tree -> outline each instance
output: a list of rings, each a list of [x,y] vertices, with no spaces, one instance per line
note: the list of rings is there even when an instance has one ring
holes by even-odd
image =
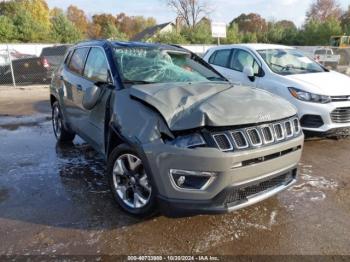
[[[116,26],[112,24],[108,24],[105,30],[103,30],[103,37],[108,39],[121,41],[125,41],[127,40],[127,36],[123,33],[119,31],[119,30]]]
[[[128,16],[124,13],[119,13],[116,17],[118,29],[122,32],[127,35],[128,39],[140,32],[149,27],[155,26],[157,21],[153,18],[146,18],[142,16]]]
[[[264,42],[272,43],[287,44],[293,44],[293,42],[297,40],[296,36],[298,32],[297,28],[293,22],[291,21],[286,20],[282,20],[280,21],[276,21],[278,22],[272,21],[268,22],[267,31],[265,35],[265,40]]]
[[[17,6],[16,13],[13,17],[13,23],[15,30],[14,34],[17,41],[24,42],[35,42],[46,41],[48,37],[48,32],[46,26],[42,24],[36,19],[32,15],[29,11],[22,6]]]
[[[238,25],[234,23],[230,25],[227,30],[227,37],[223,39],[222,38],[222,43],[225,44],[233,44],[240,43],[241,41],[241,37],[239,31]]]
[[[342,28],[343,28],[344,34],[345,32],[348,36],[350,33],[350,6],[349,6],[347,11],[344,12],[340,19]]]
[[[275,22],[276,26],[280,27],[284,29],[297,29],[297,28],[293,21],[287,20],[279,20],[281,21],[277,21],[276,24]]]
[[[193,29],[196,25],[199,20],[209,13],[209,9],[207,4],[202,0],[168,0],[168,4],[176,13],[178,17],[184,21],[186,26]]]
[[[61,43],[72,43],[76,42],[81,39],[81,34],[79,31],[69,19],[62,13],[56,16],[51,18],[52,26],[51,36],[54,41]]]
[[[182,29],[181,33],[189,43],[194,44],[212,44],[214,39],[212,37],[210,25],[205,23],[200,23],[202,24],[197,24],[194,28],[188,27]]]
[[[332,18],[334,19],[338,19],[341,17],[342,11],[339,4],[337,0],[314,0],[314,1],[311,5],[306,15],[306,22],[313,20],[317,21],[324,22],[328,19]]]
[[[150,40],[151,42],[158,43],[177,44],[188,44],[188,42],[184,36],[178,32],[174,31],[166,32],[159,34],[158,34]]]
[[[84,34],[86,34],[88,29],[88,20],[84,12],[84,11],[73,5],[70,5],[67,9],[67,18]]]
[[[265,19],[260,16],[260,15],[255,13],[245,14],[244,13],[239,16],[231,21],[230,26],[233,24],[237,24],[240,31],[241,32],[245,33],[249,32],[252,33],[265,32],[267,29],[267,24]]]
[[[51,24],[50,23],[49,9],[47,4],[45,0],[17,0],[20,6],[31,14],[31,16],[35,19],[37,23],[39,23],[42,29],[45,30],[45,34],[47,34],[50,29]]]
[[[12,20],[6,16],[0,16],[0,40],[1,42],[5,42],[12,41],[14,37],[14,33],[15,29]]]
[[[303,36],[301,40],[303,45],[327,45],[329,42],[330,37],[333,35],[339,35],[342,33],[342,29],[339,21],[334,18],[328,18],[325,22],[321,22],[317,20],[311,20],[304,25],[304,28],[302,32],[301,31],[302,36]]]
[[[94,31],[93,33],[95,34],[93,38],[109,38],[111,30],[115,30],[114,29],[113,27],[117,28],[117,18],[110,14],[100,14],[98,15],[94,15],[92,19],[92,23],[96,26],[94,26]],[[91,30],[89,33],[90,37],[91,35]]]

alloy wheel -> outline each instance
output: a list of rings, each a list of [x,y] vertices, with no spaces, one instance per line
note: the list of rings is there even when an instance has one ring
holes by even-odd
[[[113,181],[114,189],[119,197],[123,202],[126,205],[131,208],[136,209],[143,208],[149,203],[152,191],[152,187],[150,185],[149,179],[145,171],[144,167],[140,158],[132,154],[123,154],[117,158],[114,164],[113,169]]]

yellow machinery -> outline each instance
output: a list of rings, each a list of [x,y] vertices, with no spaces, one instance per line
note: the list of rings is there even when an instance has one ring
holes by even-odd
[[[331,36],[330,41],[330,45],[334,53],[335,54],[340,55],[340,58],[339,65],[350,65],[350,36],[343,35],[341,36]]]

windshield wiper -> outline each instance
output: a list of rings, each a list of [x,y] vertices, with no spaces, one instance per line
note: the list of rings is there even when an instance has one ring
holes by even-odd
[[[211,76],[213,77],[207,77],[208,80],[213,81],[224,81],[226,82],[229,81],[225,79],[225,78],[217,76],[218,77],[215,76]]]
[[[127,84],[153,84],[157,82],[155,82],[140,80],[130,80],[126,79],[122,81],[124,82],[122,83]]]

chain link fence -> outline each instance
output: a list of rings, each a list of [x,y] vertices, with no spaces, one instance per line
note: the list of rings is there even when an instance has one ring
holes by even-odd
[[[50,83],[52,74],[53,72],[61,62],[69,46],[70,45],[59,45],[37,44],[10,44],[6,45],[0,45],[0,87],[7,87],[11,86],[14,87],[31,85],[46,86]]]
[[[67,50],[70,45],[50,44],[0,44],[0,87],[17,87],[30,85],[47,86],[50,82],[53,71],[60,65]],[[298,46],[296,48],[304,52],[304,53],[329,69],[337,71],[346,74],[350,76],[350,48],[336,48],[316,46]],[[202,56],[207,50],[214,46],[208,45],[186,45],[184,47]]]

